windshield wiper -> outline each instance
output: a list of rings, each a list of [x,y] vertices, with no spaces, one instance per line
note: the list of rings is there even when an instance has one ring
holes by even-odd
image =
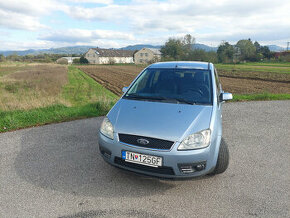
[[[186,99],[180,98],[172,98],[175,100],[179,102],[180,103],[184,103],[193,105],[197,103]]]
[[[167,98],[160,96],[145,96],[139,95],[135,93],[131,93],[133,94],[129,94],[124,97],[128,97],[126,98],[142,99],[157,100],[166,100]]]
[[[180,98],[172,98],[160,96],[145,96],[139,95],[135,93],[131,93],[133,94],[129,94],[124,97],[136,99],[158,100],[172,101],[170,102],[175,101],[178,103],[184,103],[188,104],[193,105],[197,104],[197,102],[194,102],[186,99]]]

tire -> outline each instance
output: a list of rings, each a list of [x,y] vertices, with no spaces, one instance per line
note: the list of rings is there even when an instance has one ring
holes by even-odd
[[[214,175],[223,173],[224,172],[225,172],[228,167],[229,163],[229,151],[227,143],[225,142],[223,138],[222,137],[221,142],[218,157],[217,163],[215,168],[213,172],[210,173],[210,175]]]

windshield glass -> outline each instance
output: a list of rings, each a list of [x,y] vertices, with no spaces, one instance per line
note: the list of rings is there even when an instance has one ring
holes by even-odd
[[[211,78],[209,70],[187,69],[163,69],[149,68],[144,71],[134,83],[128,91],[124,97],[128,99],[147,100],[151,101],[172,102],[176,103],[193,104],[212,104],[212,93]]]

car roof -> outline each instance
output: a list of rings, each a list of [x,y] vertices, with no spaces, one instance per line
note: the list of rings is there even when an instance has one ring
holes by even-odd
[[[205,62],[189,61],[174,61],[170,62],[161,62],[155,63],[149,66],[148,68],[179,68],[196,69],[200,69],[207,70],[210,68],[210,64],[209,62]]]

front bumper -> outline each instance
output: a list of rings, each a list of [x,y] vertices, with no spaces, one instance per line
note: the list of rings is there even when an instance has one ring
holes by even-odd
[[[157,150],[140,147],[124,144],[116,140],[117,136],[116,134],[113,141],[100,133],[99,134],[99,146],[100,152],[105,161],[117,167],[144,174],[151,176],[161,177],[166,178],[187,178],[200,176],[205,175],[209,173],[215,168],[217,160],[218,152],[220,141],[220,137],[217,137],[217,139],[212,141],[208,148],[186,151],[178,151],[177,148],[179,145],[178,141],[172,146],[171,150]],[[156,156],[161,156],[163,159],[163,166],[156,168],[127,162],[123,160],[121,155],[122,151],[129,151],[144,154]],[[204,164],[205,168],[199,171],[198,170],[194,170],[194,172],[186,172],[180,169],[183,166],[191,165],[196,169],[197,164]]]

